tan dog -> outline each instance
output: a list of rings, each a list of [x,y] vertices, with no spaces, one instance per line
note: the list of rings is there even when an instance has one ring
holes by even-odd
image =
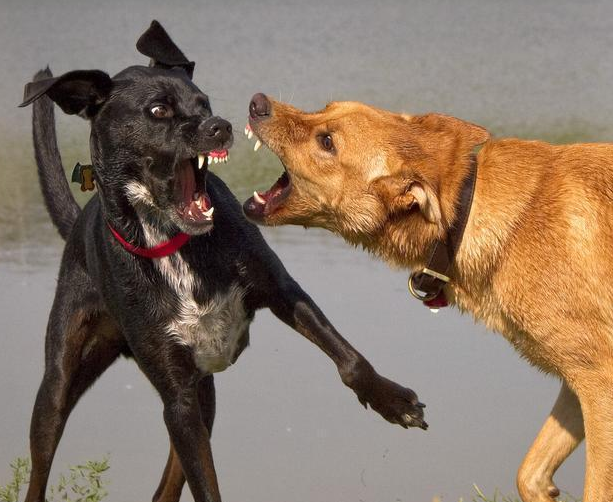
[[[552,411],[518,471],[518,489],[524,502],[552,501],[560,493],[552,481],[555,471],[586,435],[587,448],[584,502],[609,502],[613,500],[613,246],[613,145],[593,144],[554,146],[543,142],[512,139],[492,140],[484,128],[452,117],[435,114],[412,116],[397,114],[353,102],[336,102],[317,113],[306,113],[258,94],[251,103],[249,129],[280,158],[287,170],[269,191],[255,194],[243,206],[249,218],[269,225],[290,224],[325,227],[393,264],[413,271],[423,268],[435,241],[444,239],[456,217],[460,189],[469,171],[471,153],[478,144],[476,188],[464,236],[455,256],[444,291],[449,301],[505,336],[521,354],[535,366],[562,379],[562,388]]]

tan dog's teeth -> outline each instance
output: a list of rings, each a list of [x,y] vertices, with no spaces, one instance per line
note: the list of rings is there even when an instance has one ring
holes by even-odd
[[[250,140],[253,136],[253,131],[249,130],[247,133],[248,140],[249,138]]]
[[[214,210],[214,207],[211,207],[209,210],[203,213],[206,216],[210,218],[213,214]]]
[[[203,154],[199,154],[198,157],[198,169],[202,169],[203,165],[204,165],[205,157]]]
[[[213,159],[212,156],[209,155],[208,157],[208,161],[209,165],[213,163]]]
[[[254,147],[254,152],[255,152],[260,148],[262,144],[260,140],[258,139],[255,144]]]
[[[250,130],[246,127],[245,126],[244,133],[246,135],[248,135],[249,131]]]
[[[263,199],[257,191],[254,191],[253,196],[257,203],[258,202],[260,204],[264,204],[266,203],[265,199]]]

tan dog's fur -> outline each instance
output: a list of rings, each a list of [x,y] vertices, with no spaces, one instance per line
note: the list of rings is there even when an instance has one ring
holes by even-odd
[[[271,117],[251,124],[255,133],[285,164],[293,186],[288,198],[261,222],[268,224],[295,224],[324,227],[394,264],[412,270],[423,266],[435,239],[444,235],[455,216],[457,195],[469,168],[469,157],[476,145],[483,145],[477,156],[478,170],[474,200],[461,246],[458,251],[446,293],[451,302],[505,336],[529,363],[562,379],[562,389],[550,415],[519,469],[517,480],[520,494],[524,502],[551,502],[558,492],[551,477],[585,435],[587,444],[584,502],[609,502],[613,500],[613,250],[613,144],[551,145],[543,142],[514,139],[492,140],[485,129],[452,117],[435,114],[414,117],[397,114],[350,102],[332,103],[320,112],[310,114],[271,100]],[[322,149],[320,137],[330,134],[335,150]]]

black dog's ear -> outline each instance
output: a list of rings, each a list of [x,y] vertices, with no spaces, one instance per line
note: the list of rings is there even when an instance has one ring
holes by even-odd
[[[189,61],[172,40],[168,34],[158,21],[153,20],[149,28],[141,36],[137,42],[136,46],[138,51],[142,54],[151,58],[150,67],[166,68],[179,67],[184,69],[191,80],[193,76],[195,62]]]
[[[112,89],[113,84],[109,75],[99,70],[79,70],[66,73],[59,77],[38,79],[26,85],[24,91],[24,101],[18,106],[23,107],[30,104],[45,94],[56,103],[66,114],[78,114],[87,117],[92,115],[96,107],[104,102],[108,97]],[[51,75],[50,70],[44,73],[40,72],[36,77]]]

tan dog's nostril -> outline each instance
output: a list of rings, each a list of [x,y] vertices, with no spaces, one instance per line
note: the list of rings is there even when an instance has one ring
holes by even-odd
[[[270,115],[270,102],[266,96],[261,93],[256,93],[253,97],[250,103],[249,108],[249,114],[252,119],[260,119],[266,117]]]

